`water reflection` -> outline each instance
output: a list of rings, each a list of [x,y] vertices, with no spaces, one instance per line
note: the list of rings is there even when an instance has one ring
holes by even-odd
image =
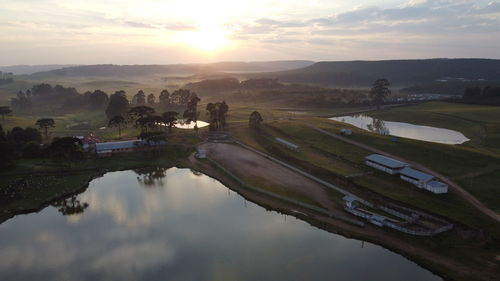
[[[52,204],[55,208],[57,208],[60,213],[65,216],[68,216],[80,214],[84,212],[86,208],[88,208],[89,204],[85,202],[83,203],[79,200],[78,200],[76,195],[71,196],[71,197],[64,199]]]
[[[76,198],[81,202],[88,202],[88,206],[77,221],[59,215],[56,207],[48,207],[39,213],[13,218],[0,226],[0,280],[253,280],[323,280],[327,279],[344,280],[441,280],[439,278],[404,258],[373,244],[365,243],[362,249],[360,241],[349,239],[317,229],[295,218],[268,211],[252,203],[248,202],[213,179],[203,175],[195,175],[189,169],[173,169],[165,170],[165,188],[143,189],[137,179],[137,173],[133,171],[113,172],[93,181],[89,189]]]
[[[148,167],[144,168],[136,169],[134,171],[138,176],[137,175],[137,180],[142,186],[147,187],[160,187],[164,186],[164,180],[166,180],[166,173],[167,169],[166,168],[158,167]]]
[[[328,119],[350,124],[359,128],[384,135],[389,135],[413,139],[439,143],[448,144],[460,144],[470,140],[460,132],[452,130],[427,126],[415,125],[407,123],[387,121],[370,117],[365,115],[354,115],[352,116],[333,117]]]

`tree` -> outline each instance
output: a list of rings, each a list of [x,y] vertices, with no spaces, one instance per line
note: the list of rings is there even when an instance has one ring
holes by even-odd
[[[81,203],[81,201],[77,199],[77,195],[74,195],[70,197],[54,203],[52,205],[57,208],[58,208],[58,210],[62,215],[67,216],[79,214],[83,213],[85,210],[89,205],[87,202]]]
[[[53,128],[55,127],[55,123],[54,119],[50,118],[42,118],[37,120],[35,126],[36,124],[39,128],[44,130],[45,137],[48,138],[48,130],[49,128]]]
[[[32,141],[27,143],[26,143],[23,148],[22,153],[24,158],[36,158],[40,156],[41,152],[40,143],[34,142],[36,141]]]
[[[0,167],[2,168],[7,167],[13,164],[14,161],[17,157],[16,151],[14,147],[9,142],[5,141],[0,141]]]
[[[130,120],[136,120],[144,117],[149,116],[155,113],[155,112],[154,108],[147,106],[137,106],[130,109],[127,114]]]
[[[76,138],[72,137],[64,137],[60,138],[55,138],[48,148],[48,150],[52,157],[57,158],[61,158],[67,160],[70,166],[72,160],[80,159],[83,157],[83,153],[82,144],[80,140]]]
[[[126,95],[125,91],[118,91],[116,92],[110,96],[108,105],[105,111],[106,114],[109,120],[115,116],[121,116],[125,117],[127,113],[129,106],[129,102],[126,96]]]
[[[165,90],[162,90],[159,96],[159,102],[160,104],[165,106],[170,104],[170,92],[169,94],[168,90],[164,89]]]
[[[163,121],[163,117],[155,115],[147,115],[143,117],[139,117],[139,118],[135,120],[135,127],[140,128],[142,132],[146,131],[147,133],[148,129],[154,129],[160,126]]]
[[[373,84],[372,88],[370,92],[370,95],[372,99],[376,104],[377,105],[377,109],[380,109],[380,104],[384,102],[386,98],[391,92],[389,88],[390,84],[388,80],[384,78],[380,78],[382,79],[377,79]]]
[[[186,105],[192,97],[193,95],[195,96],[196,94],[187,89],[179,89],[175,91],[170,95],[170,99],[173,104],[182,105]]]
[[[42,139],[42,137],[40,133],[37,129],[28,127],[29,128],[24,129],[20,127],[14,127],[13,129],[8,132],[6,136],[6,140],[7,140],[15,145],[19,148],[23,146],[25,144],[29,142],[33,142],[40,143]]]
[[[187,105],[187,109],[184,112],[183,116],[188,124],[192,122],[194,122],[195,123],[194,128],[195,131],[198,132],[197,120],[199,115],[199,113],[197,110],[197,105],[200,100],[194,92],[193,94]]]
[[[118,127],[119,133],[119,137],[121,137],[121,129],[126,126],[127,122],[125,118],[119,115],[117,116],[115,116],[109,120],[108,125],[108,127]]]
[[[143,90],[139,90],[137,94],[135,95],[134,96],[132,102],[134,104],[142,105],[146,103],[146,96]]]
[[[156,98],[154,94],[152,93],[148,95],[147,98],[147,103],[150,105],[154,105],[156,101]]]
[[[225,101],[222,102],[212,103],[207,104],[206,110],[207,110],[209,114],[210,128],[211,130],[224,129],[226,122],[227,113],[229,109],[229,108]]]
[[[227,113],[229,110],[229,108],[226,102],[224,100],[222,103],[218,103],[218,117],[220,124],[221,129],[224,130],[226,125],[226,121]]]
[[[0,115],[2,115],[2,121],[6,120],[5,119],[5,115],[10,116],[12,112],[12,111],[9,106],[0,106]]]
[[[252,112],[249,118],[249,126],[254,129],[258,129],[263,121],[263,119],[260,113],[256,111]]]
[[[167,111],[169,112],[165,112],[162,114],[163,120],[163,122],[167,124],[169,131],[170,134],[172,132],[172,128],[177,124],[177,119],[178,113],[174,111]]]
[[[87,97],[88,103],[92,110],[93,109],[101,109],[107,106],[109,99],[108,94],[100,90],[96,90],[92,93],[88,92],[88,93],[84,95]]]
[[[7,140],[6,137],[5,133],[1,124],[0,125],[0,141],[5,141]]]

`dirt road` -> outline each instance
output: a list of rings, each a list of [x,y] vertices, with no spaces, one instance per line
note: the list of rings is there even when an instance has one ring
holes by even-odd
[[[386,152],[370,146],[341,136],[311,125],[306,125],[322,133],[330,136],[334,138],[353,145],[357,146],[366,150],[374,153],[383,155],[405,162],[409,164],[415,168],[425,172],[434,176],[440,179],[446,183],[464,199],[470,203],[483,213],[488,216],[492,218],[498,222],[500,222],[500,215],[488,208],[472,195],[456,183],[449,178],[422,165],[418,163],[390,154]]]
[[[203,143],[199,148],[205,150],[207,155],[216,161],[224,164],[224,167],[243,179],[253,179],[266,184],[266,185],[307,197],[319,203],[325,208],[332,211],[334,204],[324,186],[270,160],[265,157],[248,150],[238,145],[225,143]]]

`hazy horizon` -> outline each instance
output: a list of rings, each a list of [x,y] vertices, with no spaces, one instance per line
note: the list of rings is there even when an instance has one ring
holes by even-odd
[[[142,1],[110,1],[0,0],[0,32],[3,38],[0,47],[0,65],[91,64],[157,64],[202,63],[225,61],[262,61],[293,60],[330,61],[479,57],[500,59],[500,2],[487,0],[471,1],[386,0],[344,1],[292,1],[272,0],[241,1],[215,0],[210,2],[197,0],[175,1],[146,0]]]

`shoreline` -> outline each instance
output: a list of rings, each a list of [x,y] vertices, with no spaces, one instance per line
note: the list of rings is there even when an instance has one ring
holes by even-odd
[[[314,211],[267,195],[254,190],[250,190],[246,188],[219,169],[208,163],[195,159],[193,153],[190,156],[174,160],[167,168],[175,167],[195,170],[218,181],[247,200],[256,204],[266,209],[292,216],[320,229],[351,239],[365,241],[380,246],[406,258],[445,280],[495,280],[497,270],[473,269],[441,255],[437,255],[433,252],[414,245],[409,240],[422,240],[418,238],[407,238],[402,234],[368,225],[364,227],[356,226],[347,222],[332,218]],[[155,163],[138,167],[126,167],[119,169],[102,169],[88,175],[86,182],[66,193],[49,199],[41,204],[36,208],[30,208],[14,211],[7,217],[0,217],[0,224],[18,215],[36,213],[58,201],[83,192],[89,188],[91,180],[101,177],[106,173],[110,172],[160,166]],[[81,170],[79,174],[84,174],[86,170]],[[449,268],[449,270],[442,270],[442,268]],[[476,278],[480,275],[484,278]],[[441,262],[431,262],[437,260]]]

